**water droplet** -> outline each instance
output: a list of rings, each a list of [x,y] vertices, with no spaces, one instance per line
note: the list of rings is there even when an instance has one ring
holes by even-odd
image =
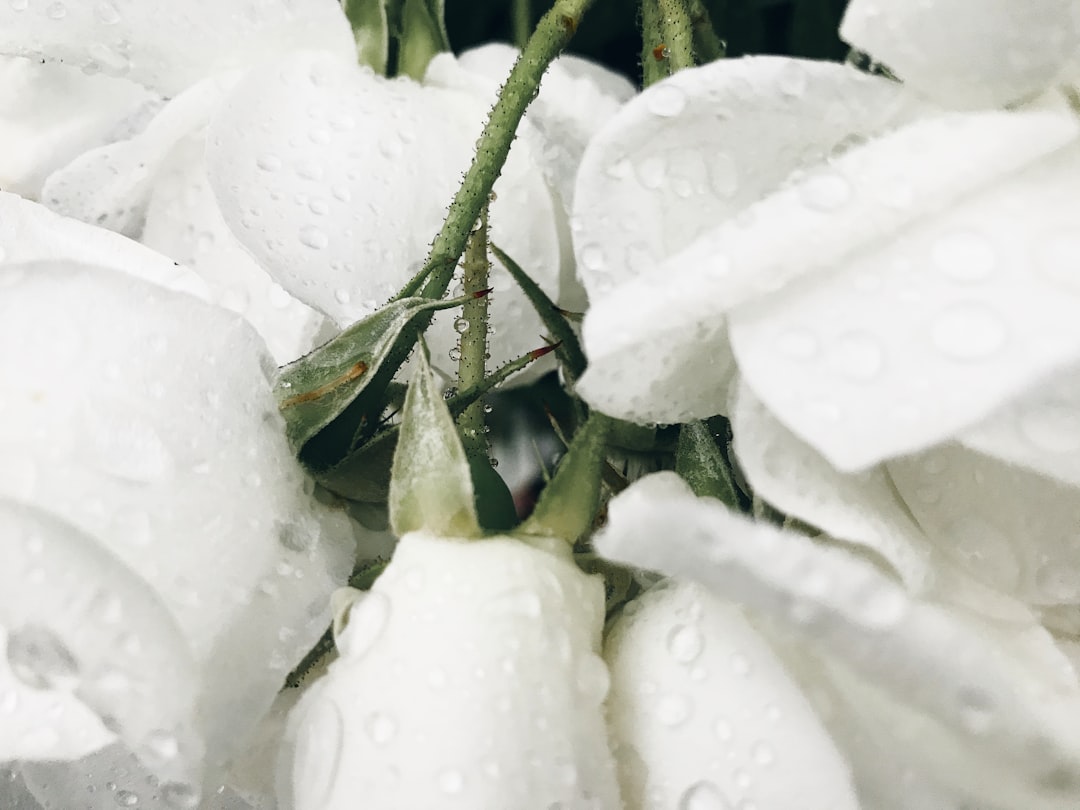
[[[824,212],[832,212],[846,205],[852,197],[852,191],[851,186],[847,179],[833,171],[820,171],[812,174],[799,184],[798,191],[800,199],[805,206],[813,210]]]
[[[1031,445],[1041,451],[1056,454],[1069,454],[1080,452],[1080,414],[1071,404],[1062,403],[1045,403],[1038,406],[1024,409],[1018,416],[1017,426],[1020,433]]]
[[[79,665],[73,654],[49,629],[38,625],[26,625],[10,633],[7,645],[7,657],[9,665],[17,678],[28,686],[35,689],[55,689],[69,691],[76,689],[79,682]]]
[[[67,12],[66,6],[61,2],[54,2],[47,7],[46,12],[47,16],[51,19],[56,20],[62,19],[66,16]]]
[[[448,351],[448,355],[449,359],[453,362],[458,362],[461,360],[462,354],[460,346],[452,346]]]
[[[663,156],[653,155],[646,158],[636,167],[638,178],[642,186],[647,189],[658,189],[663,185],[667,173],[666,162]]]
[[[313,521],[306,519],[285,523],[277,520],[274,525],[278,541],[283,546],[292,551],[303,553],[310,551],[316,543],[318,538],[318,527]]]
[[[691,715],[691,703],[685,696],[672,694],[660,696],[656,706],[656,712],[657,718],[661,724],[670,727],[675,727],[684,723]]]
[[[187,783],[175,782],[167,782],[161,786],[161,795],[167,805],[178,810],[193,810],[198,807],[201,800],[201,791],[196,787]]]
[[[446,769],[438,776],[438,784],[441,791],[448,795],[455,795],[459,794],[464,790],[465,782],[463,774],[459,771],[455,769]]]
[[[385,745],[393,739],[397,732],[397,723],[392,716],[381,712],[375,712],[368,715],[364,722],[365,731],[373,743],[380,746]]]
[[[139,798],[137,794],[127,790],[120,790],[115,794],[114,799],[116,804],[122,807],[132,807],[139,804]]]
[[[993,247],[985,237],[972,231],[964,230],[949,234],[938,239],[931,250],[931,257],[934,264],[943,274],[955,281],[962,283],[974,283],[984,280],[992,274],[997,264],[997,257]]]
[[[808,82],[807,70],[797,60],[784,60],[777,77],[777,84],[782,94],[794,97],[804,95]]]
[[[758,741],[752,748],[752,756],[755,762],[760,766],[767,767],[773,764],[776,758],[775,751],[769,743],[764,741]]]
[[[709,781],[699,781],[686,790],[679,799],[678,810],[731,810],[731,805],[717,786]]]
[[[334,296],[337,302],[344,305],[349,303],[351,300],[351,294],[346,288],[340,288],[334,291]]]
[[[606,259],[603,250],[599,245],[593,244],[588,244],[582,250],[582,265],[587,270],[594,271],[600,271],[604,269],[606,265]]]
[[[356,600],[351,606],[346,617],[344,627],[335,639],[340,655],[356,660],[366,654],[382,634],[389,619],[391,608],[390,601],[384,594],[370,590]]]
[[[119,22],[121,18],[119,13],[115,6],[110,2],[98,2],[94,9],[95,18],[101,23],[105,25],[113,25]]]
[[[868,382],[878,377],[884,365],[884,350],[876,337],[866,333],[848,333],[831,342],[828,348],[827,361],[830,367],[838,376],[857,382]]]
[[[460,317],[454,320],[453,329],[459,334],[463,334],[469,329],[469,320],[465,318]]]
[[[941,353],[952,359],[963,362],[973,362],[985,360],[997,354],[1005,345],[1007,338],[1006,325],[996,312],[981,304],[958,304],[943,311],[935,319],[932,326],[932,341]]]
[[[648,108],[653,114],[663,117],[672,117],[678,115],[685,109],[687,101],[685,92],[680,88],[668,82],[661,82],[646,92]]]
[[[329,244],[329,240],[326,234],[317,227],[311,225],[307,225],[300,228],[298,235],[299,241],[306,246],[316,250],[324,249]]]
[[[667,639],[667,648],[673,659],[680,663],[687,664],[692,662],[699,657],[704,647],[704,637],[698,628],[693,625],[678,625],[669,632]]]

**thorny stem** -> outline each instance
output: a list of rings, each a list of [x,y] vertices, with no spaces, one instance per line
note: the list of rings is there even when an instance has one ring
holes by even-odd
[[[668,75],[666,57],[667,50],[660,28],[660,11],[656,0],[642,0],[640,8],[641,20],[642,46],[641,60],[642,64],[642,84],[645,89]]]
[[[486,373],[488,314],[489,297],[485,295],[468,301],[463,305],[461,319],[456,322],[468,325],[461,333],[458,372],[459,389],[482,383]],[[486,205],[480,212],[479,225],[470,237],[462,264],[464,292],[469,293],[487,289],[490,265],[488,255],[488,218]],[[463,446],[470,457],[488,457],[483,401],[478,400],[465,409],[458,420]]]
[[[695,65],[693,30],[686,0],[657,0],[659,12],[659,22],[661,37],[667,51],[667,60],[670,74]]]

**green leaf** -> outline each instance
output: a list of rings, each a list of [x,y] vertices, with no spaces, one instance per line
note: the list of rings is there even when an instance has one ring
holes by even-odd
[[[352,28],[357,48],[357,55],[359,64],[370,66],[377,74],[385,75],[388,57],[388,24],[386,0],[342,0],[343,10]]]
[[[507,254],[496,245],[491,244],[490,249],[511,275],[528,299],[554,340],[558,342],[556,352],[571,384],[583,373],[587,362],[576,333],[561,310],[523,269]]]
[[[402,423],[393,462],[389,494],[390,526],[399,537],[409,532],[424,530],[443,537],[474,538],[482,535],[476,512],[474,491],[468,460],[450,412],[440,393],[422,345],[416,372],[406,396]]]
[[[408,298],[393,302],[353,325],[332,340],[301,358],[279,369],[274,389],[279,408],[286,421],[286,434],[293,449],[298,454],[305,444],[334,420],[355,400],[361,395],[386,361],[407,326],[415,319],[433,311],[460,306],[464,299],[437,301],[421,298]]]
[[[545,487],[534,511],[518,530],[520,535],[559,538],[571,544],[592,529],[599,506],[601,485],[601,470],[606,461],[605,454],[606,440],[612,420],[604,415],[594,412],[575,434],[550,483]]]
[[[450,50],[449,39],[446,32],[443,0],[391,0],[389,11],[391,30],[397,41],[397,74],[409,76],[420,81],[432,57],[438,53]]]
[[[504,533],[513,528],[518,522],[513,496],[504,480],[492,466],[487,456],[469,456],[469,461],[476,501],[476,508],[479,522],[484,531],[490,533]]]
[[[695,494],[699,496],[715,497],[733,509],[740,509],[736,486],[727,462],[718,445],[713,431],[705,422],[695,421],[683,425],[680,431],[676,459],[676,472],[688,483]]]

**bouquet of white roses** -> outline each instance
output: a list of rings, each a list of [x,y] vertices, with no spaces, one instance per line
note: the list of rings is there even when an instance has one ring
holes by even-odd
[[[645,0],[624,12],[640,27],[643,86],[562,50],[588,19],[589,0],[557,0],[515,47],[494,44],[451,55],[442,0],[13,0],[0,8],[0,638],[0,809],[409,810],[1074,810],[1080,803],[1080,5],[1074,0],[850,0],[838,33],[854,50],[847,64],[774,56],[729,57],[704,0]],[[565,452],[551,471],[520,436],[515,454],[491,445],[488,396],[506,386],[551,401],[549,416]],[[525,469],[543,480],[538,500],[522,500]]]

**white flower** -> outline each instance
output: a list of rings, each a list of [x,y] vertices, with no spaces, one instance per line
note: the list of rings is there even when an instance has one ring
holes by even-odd
[[[0,593],[0,628],[5,650],[0,669],[0,759],[28,762],[23,775],[32,791],[43,799],[88,768],[102,780],[106,762],[117,763],[109,780],[147,805],[190,807],[204,787],[216,788],[226,763],[241,750],[287,674],[325,628],[327,596],[350,572],[356,544],[345,515],[318,503],[287,445],[267,375],[275,369],[262,341],[241,319],[178,289],[201,290],[199,279],[122,237],[55,217],[34,204],[4,194],[4,224],[21,235],[15,244],[23,262],[0,264],[2,360],[0,510],[3,569]],[[134,754],[143,766],[124,765]]]
[[[605,612],[602,582],[579,571],[562,540],[540,549],[508,536],[467,540],[414,532],[402,537],[388,566],[369,593],[354,592],[335,626],[340,657],[307,690],[291,717],[279,773],[279,799],[286,810],[335,810],[354,807],[358,801],[371,808],[466,806],[482,810],[564,807],[570,810],[606,810],[619,806],[614,765],[608,746],[602,706],[610,680],[598,647]]]

